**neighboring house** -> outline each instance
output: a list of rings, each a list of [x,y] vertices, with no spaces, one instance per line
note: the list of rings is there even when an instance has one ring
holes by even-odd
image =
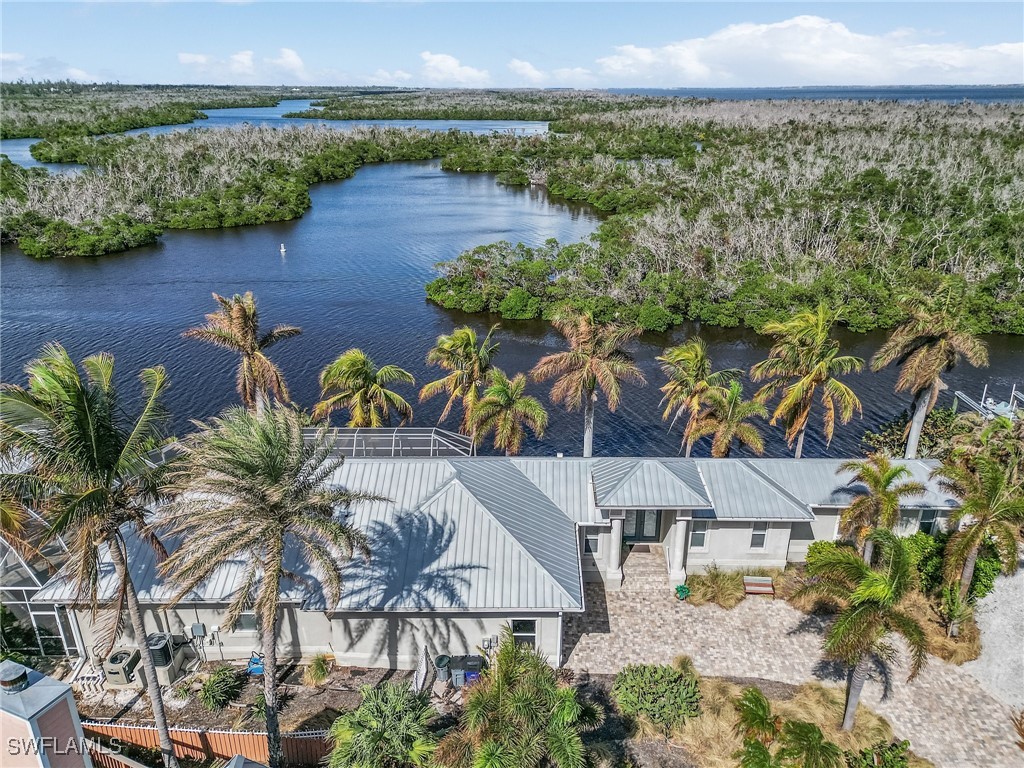
[[[447,458],[348,458],[331,480],[335,485],[386,497],[389,502],[361,502],[344,512],[353,525],[369,534],[372,558],[348,565],[341,603],[327,606],[315,580],[289,584],[282,594],[280,653],[294,658],[332,652],[341,665],[414,668],[425,645],[431,654],[468,654],[495,641],[502,628],[509,625],[519,640],[532,643],[552,660],[561,660],[563,615],[585,611],[583,581],[603,581],[610,590],[621,587],[623,553],[644,542],[664,555],[666,589],[714,562],[723,568],[778,567],[803,560],[811,541],[837,539],[838,513],[859,490],[835,473],[841,460],[789,459],[521,458],[452,456]],[[228,601],[239,585],[239,568],[229,562],[214,578],[172,609],[165,607],[171,592],[159,577],[151,549],[130,543],[130,566],[149,629],[188,635],[193,624],[202,624],[207,635],[196,641],[196,650],[207,659],[245,659],[258,645],[253,616],[245,615],[232,633],[220,628]],[[938,526],[954,504],[928,478],[931,464],[910,460],[908,467],[929,490],[906,506],[900,533]],[[35,595],[34,602],[67,606],[74,596],[58,575]],[[75,610],[89,649],[96,645],[90,613]],[[112,569],[101,577],[101,594],[113,594]],[[303,577],[310,575],[296,553],[288,567]]]

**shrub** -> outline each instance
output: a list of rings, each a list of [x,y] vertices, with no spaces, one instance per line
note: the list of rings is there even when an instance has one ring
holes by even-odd
[[[847,751],[846,758],[848,768],[907,768],[909,764],[909,749],[910,745],[908,741],[886,743],[881,742],[871,747],[865,748],[857,752]]]
[[[949,533],[943,532],[933,536],[920,532],[906,538],[915,565],[920,589],[927,594],[937,595],[944,586],[944,562],[946,546],[950,537]],[[1001,562],[993,547],[986,542],[980,550],[968,595],[969,602],[973,603],[990,593],[1002,568]]]
[[[436,737],[430,725],[436,714],[425,696],[414,693],[408,683],[385,682],[378,687],[365,686],[361,689],[362,701],[357,708],[341,715],[330,728],[328,738],[333,747],[327,761],[329,768],[340,768],[344,766],[376,767],[424,765],[436,747]]]
[[[688,718],[697,716],[700,711],[700,696],[699,683],[695,677],[686,675],[666,665],[631,664],[625,667],[615,678],[612,693],[618,707],[622,713],[635,718],[666,736],[677,726],[684,724]]]
[[[215,668],[203,684],[198,696],[201,705],[209,711],[217,711],[221,710],[238,697],[244,685],[245,680],[238,670],[227,665],[222,665]]]
[[[737,571],[726,571],[719,568],[716,564],[712,563],[706,570],[705,574],[695,574],[689,577],[687,583],[691,591],[688,601],[695,605],[702,605],[710,602],[716,604],[725,609],[731,609],[744,599],[743,574]]]
[[[499,313],[506,319],[517,319],[522,320],[533,319],[539,316],[541,312],[541,300],[533,296],[524,288],[517,286],[512,288],[498,306]]]
[[[816,540],[809,545],[806,556],[806,561],[809,566],[815,561],[823,556],[834,553],[842,545],[834,541],[828,540]]]
[[[303,684],[309,687],[318,687],[324,684],[327,680],[331,672],[332,662],[331,657],[323,653],[315,655],[304,671],[302,679]]]

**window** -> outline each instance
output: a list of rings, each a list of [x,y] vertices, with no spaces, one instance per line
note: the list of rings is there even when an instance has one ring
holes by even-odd
[[[755,522],[753,526],[750,547],[752,549],[764,549],[769,524],[766,522]]]
[[[240,614],[233,631],[237,632],[255,632],[257,628],[256,616],[254,612],[244,612]]]
[[[690,543],[690,549],[703,550],[707,548],[707,534],[709,527],[709,521],[702,521],[694,520],[691,522]]]
[[[586,554],[595,555],[599,554],[600,538],[597,534],[593,535],[586,535],[584,539],[584,551]]]
[[[919,531],[928,534],[933,534],[935,525],[936,515],[936,510],[932,509],[926,509],[921,512],[919,524]]]
[[[511,624],[512,635],[516,645],[527,645],[532,648],[536,648],[536,621],[532,620],[512,619]]]

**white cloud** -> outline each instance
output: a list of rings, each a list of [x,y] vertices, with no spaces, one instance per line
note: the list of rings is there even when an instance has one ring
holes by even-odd
[[[247,76],[255,74],[254,53],[252,50],[244,50],[232,54],[229,58],[229,70],[236,75]]]
[[[29,61],[22,53],[7,52],[0,55],[0,61],[3,65],[2,70],[2,78],[7,81],[22,79],[49,80],[59,80],[68,79],[81,82],[100,82],[113,79],[107,71],[100,75],[94,74],[54,57],[43,57]]]
[[[769,24],[744,23],[731,25],[702,38],[691,38],[652,48],[629,45],[617,46],[614,54],[596,60],[601,75],[619,84],[768,86],[773,85],[857,85],[1009,83],[1021,82],[1024,42],[972,47],[962,43],[934,42],[934,36],[903,28],[880,36],[856,33],[844,24],[818,16],[804,15]]]
[[[210,57],[205,54],[200,54],[183,52],[179,52],[177,56],[179,63],[187,65],[204,65],[209,63]]]
[[[482,86],[490,83],[490,75],[488,71],[462,65],[458,59],[448,54],[434,54],[429,51],[425,51],[420,54],[424,64],[421,70],[422,77],[433,85],[466,86]]]
[[[514,58],[507,63],[508,69],[528,83],[536,85],[542,83],[547,79],[547,75],[534,66],[530,62]]]
[[[304,62],[295,50],[288,48],[280,48],[278,58],[266,59],[266,62],[273,67],[281,70],[299,80],[305,81],[309,81],[309,76],[306,70]]]

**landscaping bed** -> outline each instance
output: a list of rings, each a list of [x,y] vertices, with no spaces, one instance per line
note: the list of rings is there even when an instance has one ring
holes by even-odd
[[[411,678],[412,672],[350,667],[332,671],[324,684],[316,687],[304,686],[301,681],[303,668],[294,665],[283,670],[279,689],[283,702],[280,712],[282,732],[289,732],[327,729],[340,713],[356,708],[362,700],[360,688],[365,685],[378,685],[384,680],[405,680]],[[165,691],[165,707],[169,725],[173,727],[257,731],[265,730],[265,723],[251,711],[262,688],[262,678],[244,678],[244,668],[239,668],[241,682],[237,696],[225,707],[212,711],[201,705],[197,690],[200,681],[219,665],[207,664],[175,685],[173,691]],[[131,724],[152,725],[152,715],[148,699],[133,690],[105,691],[101,694],[78,694],[77,703],[83,719]],[[188,697],[178,697],[183,683],[192,689]]]

